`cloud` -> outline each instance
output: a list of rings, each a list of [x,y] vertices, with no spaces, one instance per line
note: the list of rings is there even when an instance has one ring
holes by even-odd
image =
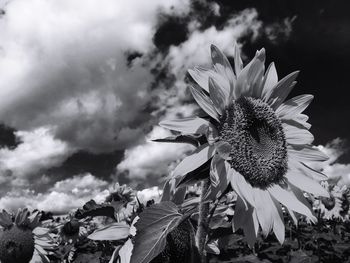
[[[142,180],[142,179],[146,181],[152,176],[161,179],[161,176],[167,175],[173,167],[174,162],[184,157],[186,152],[193,150],[192,146],[185,144],[177,144],[153,142],[151,141],[152,139],[163,138],[171,136],[171,132],[163,128],[156,126],[146,138],[146,142],[125,151],[125,157],[123,161],[117,165],[117,173],[128,171],[129,178],[135,181]]]
[[[134,143],[143,132],[142,122],[147,121],[147,113],[144,113],[144,107],[150,99],[149,87],[154,79],[147,65],[147,55],[154,50],[152,38],[156,29],[158,13],[185,14],[189,9],[189,1],[164,1],[160,0],[144,1],[114,1],[80,0],[76,1],[12,0],[4,8],[6,13],[0,20],[1,41],[0,52],[0,119],[7,124],[20,130],[28,130],[44,126],[57,126],[55,131],[58,138],[69,143],[73,147],[86,149],[96,152],[104,152],[119,148],[123,148]],[[127,54],[137,52],[145,55],[135,60],[127,66]]]
[[[350,186],[350,164],[339,163],[338,161],[340,157],[348,151],[346,147],[346,141],[340,138],[336,138],[324,146],[320,145],[317,147],[324,152],[329,156],[329,160],[325,162],[314,167],[321,170],[325,174],[333,181],[337,182],[341,185],[346,185]]]
[[[221,29],[219,29],[214,26],[209,27],[203,31],[198,28],[201,25],[194,21],[188,25],[191,33],[188,39],[178,46],[171,47],[168,56],[171,71],[176,75],[180,72],[184,72],[190,67],[207,64],[210,60],[210,45],[215,44],[228,55],[233,56],[233,43],[243,36],[250,35],[254,39],[259,34],[259,30],[263,24],[258,19],[258,12],[254,9],[246,9],[241,12],[231,17]]]
[[[6,171],[16,177],[24,179],[28,175],[32,175],[40,171],[40,170],[60,165],[74,150],[65,142],[54,138],[52,129],[48,127],[43,127],[30,131],[19,131],[15,132],[15,135],[21,143],[15,148],[0,148],[0,166],[2,171]]]
[[[29,189],[25,190],[14,190],[10,192],[5,196],[0,199],[0,209],[5,209],[9,211],[15,211],[19,208],[27,207],[30,209],[37,209],[46,211],[50,211],[56,214],[64,214],[72,210],[80,207],[92,198],[96,197],[95,201],[99,202],[103,201],[107,193],[106,188],[108,188],[108,182],[97,178],[90,174],[75,175],[71,178],[56,182],[54,186],[45,193],[37,193],[33,190]]]

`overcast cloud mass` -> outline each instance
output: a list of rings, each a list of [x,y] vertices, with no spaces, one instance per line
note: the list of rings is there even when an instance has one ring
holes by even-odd
[[[333,119],[330,113],[338,110],[331,106],[344,108],[343,114],[350,113],[340,99],[338,106],[327,100],[326,86],[315,89],[311,84],[313,79],[320,77],[303,55],[308,47],[313,50],[312,39],[302,38],[308,29],[300,28],[300,23],[306,23],[309,17],[314,18],[334,11],[321,2],[318,7],[323,13],[309,14],[293,8],[286,11],[282,8],[267,10],[254,2],[232,5],[222,1],[168,0],[130,1],[64,0],[0,0],[0,79],[0,137],[0,207],[12,210],[25,206],[62,214],[80,206],[91,198],[102,201],[108,188],[118,181],[139,189],[160,185],[179,160],[192,150],[191,146],[155,143],[150,140],[171,135],[168,131],[156,125],[161,119],[192,115],[197,109],[187,89],[186,70],[194,65],[208,65],[210,56],[209,47],[212,43],[221,48],[228,56],[232,56],[234,41],[238,42],[245,59],[250,59],[258,47],[267,46],[267,61],[275,60],[280,77],[298,68],[307,72],[299,80],[300,85],[293,94],[314,93],[316,105],[310,111],[312,124],[320,148],[330,155],[331,159],[322,169],[326,174],[342,183],[350,184],[350,161],[348,157],[348,126],[339,124],[338,134],[326,127],[321,120],[323,116]],[[341,38],[348,21],[340,15],[336,32],[324,31],[338,37],[340,47],[348,40]],[[329,50],[325,52],[322,40],[318,48],[328,62],[337,44],[332,42]],[[337,86],[338,90],[344,88],[345,79],[340,69]],[[350,56],[348,51],[341,53],[338,49],[338,57]],[[320,115],[324,105],[328,105],[327,114]],[[299,45],[300,39],[305,39],[303,49]],[[324,83],[331,83],[330,77]],[[286,56],[288,49],[292,55]]]

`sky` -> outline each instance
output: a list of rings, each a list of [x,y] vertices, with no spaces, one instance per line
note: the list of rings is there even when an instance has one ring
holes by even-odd
[[[92,198],[102,200],[107,190],[116,182],[125,183],[139,190],[154,186],[161,186],[165,178],[180,160],[194,148],[187,145],[154,143],[152,139],[170,136],[170,132],[158,126],[159,120],[189,116],[198,110],[187,88],[187,69],[197,65],[209,65],[210,44],[216,44],[232,60],[234,42],[238,43],[245,62],[252,58],[256,50],[265,47],[267,54],[267,63],[274,61],[280,78],[295,70],[301,70],[297,84],[290,96],[308,93],[314,94],[315,98],[306,113],[310,116],[311,130],[315,136],[315,144],[331,156],[330,160],[320,168],[331,177],[339,179],[343,183],[350,183],[349,123],[350,107],[348,101],[348,71],[350,67],[350,20],[347,2],[272,0],[265,1],[133,0],[126,1],[110,0],[101,1],[95,0],[0,0],[0,208],[12,210],[25,206],[58,213],[64,213],[81,205]]]

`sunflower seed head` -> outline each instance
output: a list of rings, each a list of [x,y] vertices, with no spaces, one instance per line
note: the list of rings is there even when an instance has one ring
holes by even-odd
[[[261,100],[248,97],[242,97],[231,104],[225,111],[220,120],[219,133],[220,140],[228,143],[231,147],[229,162],[232,168],[241,173],[250,184],[255,187],[265,188],[277,183],[284,181],[284,176],[287,170],[287,153],[285,135],[280,121],[270,106]]]

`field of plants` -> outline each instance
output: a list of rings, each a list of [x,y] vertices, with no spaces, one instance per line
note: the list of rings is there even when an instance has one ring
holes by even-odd
[[[15,215],[3,210],[0,214],[0,259],[2,263],[53,262],[118,262],[122,263],[177,262],[350,262],[350,192],[346,187],[329,180],[325,174],[316,169],[317,163],[325,161],[329,158],[319,148],[312,145],[314,137],[309,131],[308,116],[302,113],[313,99],[312,95],[306,94],[285,100],[296,83],[297,71],[279,80],[274,62],[265,69],[265,49],[258,50],[255,56],[244,68],[238,47],[234,47],[234,62],[232,66],[227,58],[216,46],[211,45],[212,68],[197,67],[188,71],[191,78],[190,92],[205,114],[181,119],[164,120],[158,125],[173,131],[173,136],[154,140],[159,143],[186,143],[194,146],[194,150],[178,164],[166,181],[160,195],[141,202],[136,191],[125,185],[114,184],[104,202],[100,203],[91,200],[65,217],[54,216],[47,211],[29,211],[23,207]]]

